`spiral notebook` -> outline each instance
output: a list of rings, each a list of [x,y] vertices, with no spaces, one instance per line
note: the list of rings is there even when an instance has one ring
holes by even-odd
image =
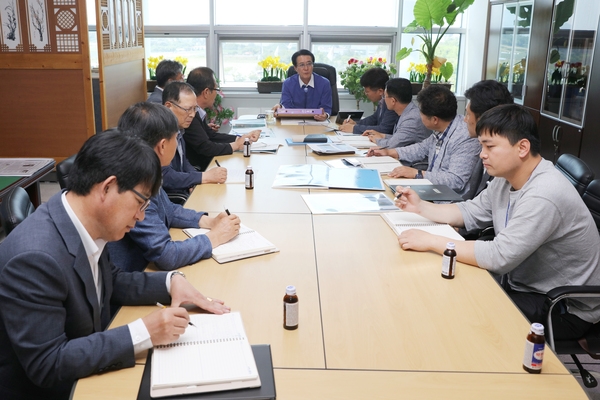
[[[213,248],[212,257],[219,263],[224,263],[237,260],[271,253],[280,251],[276,246],[265,238],[259,233],[241,223],[239,234],[228,242]],[[187,228],[182,231],[190,237],[206,234],[210,229],[199,228]]]
[[[190,321],[196,326],[188,326],[184,334],[176,341],[168,345],[155,346],[153,351],[150,389],[151,397],[160,397],[193,393],[255,387],[262,386],[252,350],[247,338],[239,311],[223,315],[203,314],[190,315]]]
[[[390,213],[380,214],[383,219],[398,236],[404,231],[410,229],[419,229],[433,234],[447,237],[453,239],[453,240],[464,241],[464,238],[455,231],[450,225],[443,223],[437,223],[421,216],[410,212],[392,212]]]

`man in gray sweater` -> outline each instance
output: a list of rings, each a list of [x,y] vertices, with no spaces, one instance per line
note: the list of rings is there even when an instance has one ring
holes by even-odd
[[[476,125],[476,131],[482,146],[481,158],[489,174],[495,178],[484,191],[474,199],[463,203],[438,205],[422,201],[412,189],[397,187],[401,195],[396,204],[404,210],[414,212],[434,221],[472,229],[484,227],[492,222],[497,236],[491,241],[468,241],[456,243],[457,260],[483,268],[497,274],[508,274],[504,288],[513,301],[532,322],[546,323],[544,311],[545,293],[556,287],[566,285],[600,285],[600,237],[592,216],[574,187],[551,163],[541,157],[539,137],[535,123],[528,111],[517,105],[508,104],[495,107],[483,114]],[[569,300],[553,314],[554,338],[580,338],[593,323],[600,321],[600,299],[581,301]],[[401,248],[407,250],[443,252],[449,239],[417,230],[404,231],[398,240]]]

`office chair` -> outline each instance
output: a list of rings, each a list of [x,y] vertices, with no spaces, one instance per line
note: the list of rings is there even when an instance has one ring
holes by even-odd
[[[336,115],[339,111],[339,96],[337,86],[337,75],[335,67],[327,64],[319,63],[314,63],[313,72],[326,78],[330,81],[332,96],[332,108],[331,115]],[[297,73],[292,65],[290,66],[287,73],[288,78],[292,76]]]
[[[56,166],[56,171],[59,184],[61,189],[65,189],[67,187],[69,174],[71,168],[77,155],[76,153],[60,162]]]
[[[555,167],[564,174],[567,178],[576,188],[580,195],[583,195],[588,185],[594,178],[594,173],[588,165],[584,161],[573,155],[564,153],[560,156],[556,162]]]
[[[189,196],[190,195],[186,196],[185,194],[177,192],[170,192],[172,193],[167,192],[167,194],[171,202],[177,204],[181,205],[185,205],[186,202]]]
[[[13,189],[5,196],[0,204],[0,218],[6,234],[7,235],[19,225],[28,216],[33,213],[35,209],[26,191],[21,187],[18,186]]]
[[[554,340],[552,328],[552,311],[558,302],[567,298],[600,298],[600,286],[580,285],[582,286],[564,286],[555,288],[547,293],[546,306],[548,307],[547,330],[547,343],[558,354],[570,354],[576,365],[581,375],[584,385],[589,388],[596,387],[598,383],[596,379],[585,369],[577,358],[576,354],[587,354],[596,359],[600,359],[600,322],[593,325],[583,338],[576,340]],[[583,194],[582,198],[593,216],[597,227],[600,233],[600,179],[596,179],[589,184]]]

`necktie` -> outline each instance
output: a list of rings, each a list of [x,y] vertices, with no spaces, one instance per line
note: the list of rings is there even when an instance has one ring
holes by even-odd
[[[303,108],[307,109],[307,101],[308,85],[302,85],[302,86],[304,93],[304,104]]]

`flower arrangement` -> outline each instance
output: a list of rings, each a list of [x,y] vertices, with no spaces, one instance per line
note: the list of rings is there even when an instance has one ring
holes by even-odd
[[[442,77],[446,84],[454,72],[452,63],[436,56],[431,71],[431,83],[438,83],[442,82]],[[409,74],[409,79],[411,82],[422,83],[425,81],[428,68],[426,63],[416,64],[411,62],[407,71]]]
[[[388,66],[386,58],[378,57],[380,58],[370,57],[364,61],[352,58],[347,61],[348,65],[345,70],[339,72],[342,86],[348,90],[352,94],[353,94],[357,102],[357,109],[360,109],[360,101],[367,101],[367,98],[361,85],[360,84],[360,79],[367,70],[374,67],[378,67],[384,69],[390,76],[397,72],[395,64],[390,63]]]
[[[212,107],[208,108],[205,108],[207,121],[215,124],[220,125],[228,123],[230,119],[234,116],[234,109],[227,107],[223,107],[222,103],[224,94],[220,89],[216,94],[215,100]],[[217,85],[220,86],[220,82],[217,78]]]
[[[185,75],[186,70],[188,62],[188,58],[180,56],[178,56],[174,58],[174,61],[176,61],[183,65],[182,74],[183,75]]]
[[[156,69],[159,63],[164,60],[164,55],[160,55],[156,57],[147,57],[147,66],[149,74],[151,80],[156,80]],[[188,63],[188,58],[182,57],[183,56],[178,56],[173,59],[183,65],[182,74],[185,75],[186,68]]]
[[[155,81],[156,77],[156,68],[160,61],[161,61],[165,58],[161,55],[160,56],[154,57],[148,57],[147,60],[147,66],[149,73],[150,79]]]
[[[283,81],[287,73],[288,68],[292,65],[291,63],[287,64],[280,61],[280,57],[267,56],[264,60],[257,63],[263,70],[263,76],[261,80],[262,82],[277,81]]]
[[[554,63],[555,69],[551,76],[551,80],[552,84],[561,84],[563,80],[563,77],[566,77],[566,83],[573,86],[586,87],[588,67],[583,65],[581,62],[570,62],[563,60]]]

